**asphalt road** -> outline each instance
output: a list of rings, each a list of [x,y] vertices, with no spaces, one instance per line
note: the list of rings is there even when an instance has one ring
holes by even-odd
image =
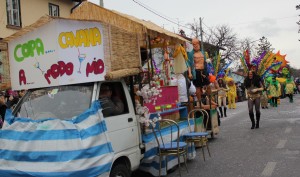
[[[248,114],[247,105],[247,101],[237,103],[237,109],[229,109],[226,118],[221,119],[220,133],[213,139],[209,140],[212,157],[209,158],[206,150],[206,161],[204,161],[201,153],[201,149],[197,149],[197,155],[195,159],[188,161],[188,167],[189,171],[188,174],[183,166],[182,169],[182,176],[185,177],[258,177],[300,177],[300,108],[300,95],[296,94],[294,100],[294,104],[288,103],[288,98],[282,99],[280,105],[276,108],[269,106],[269,109],[261,109],[261,124],[259,129],[250,130],[251,124]],[[132,175],[135,177],[151,177],[151,175],[136,172]],[[169,177],[175,177],[179,176],[178,169],[166,175]]]

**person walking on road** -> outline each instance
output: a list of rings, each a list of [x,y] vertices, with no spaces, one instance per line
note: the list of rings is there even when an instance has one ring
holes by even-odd
[[[259,128],[260,116],[261,115],[260,110],[260,99],[261,93],[263,90],[263,86],[260,78],[254,71],[250,70],[244,82],[245,84],[245,88],[247,89],[248,99],[248,108],[250,119],[252,124],[251,129],[258,128]],[[255,124],[253,108],[255,105],[256,117],[256,124]]]
[[[218,80],[219,89],[218,92],[218,103],[220,115],[221,118],[223,118],[223,116],[222,105],[224,108],[224,116],[227,117],[226,110],[227,110],[226,103],[227,91],[228,93],[229,89],[225,81],[221,78],[219,79]]]
[[[296,86],[293,80],[292,80],[290,75],[289,74],[286,80],[285,94],[289,97],[289,102],[292,103],[293,103],[293,97],[294,91],[296,87]]]

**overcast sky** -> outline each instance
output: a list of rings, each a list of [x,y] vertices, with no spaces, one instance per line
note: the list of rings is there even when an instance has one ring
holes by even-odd
[[[279,49],[281,54],[287,54],[286,58],[292,66],[300,69],[300,43],[298,40],[300,36],[296,22],[300,19],[300,10],[296,10],[295,6],[300,4],[300,0],[204,0],[187,0],[183,1],[175,0],[134,0],[141,3],[156,13],[184,26],[188,23],[192,22],[196,19],[203,18],[203,30],[207,32],[209,28],[219,25],[228,25],[237,34],[239,39],[249,38],[256,41],[264,35],[272,45],[276,53]],[[175,24],[158,16],[131,0],[104,0],[104,7],[108,9],[114,10],[134,16],[145,20],[149,20],[173,32],[178,30],[178,25]],[[179,27],[185,30],[188,36],[191,33],[183,27]],[[89,0],[98,4],[100,0]]]

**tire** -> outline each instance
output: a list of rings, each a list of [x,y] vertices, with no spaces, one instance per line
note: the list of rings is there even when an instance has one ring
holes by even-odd
[[[115,167],[114,165],[110,173],[110,177],[129,177],[131,176],[131,172],[130,171],[126,166],[127,165],[123,164],[119,163],[120,164],[116,164]]]

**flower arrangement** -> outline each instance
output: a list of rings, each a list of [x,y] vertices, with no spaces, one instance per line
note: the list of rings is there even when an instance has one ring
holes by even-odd
[[[143,102],[146,103],[151,103],[154,105],[156,104],[157,98],[162,96],[161,94],[162,90],[160,88],[160,84],[155,80],[158,80],[158,76],[154,76],[150,82],[150,85],[145,87],[144,87],[136,92],[136,95],[140,96],[143,98]],[[136,111],[139,116],[140,114],[139,121],[139,122],[146,126],[142,129],[145,130],[145,127],[150,127],[150,123],[154,128],[156,123],[156,122],[161,119],[161,117],[158,113],[158,117],[153,117],[155,118],[150,119],[150,115],[149,110],[146,106],[142,106],[137,100],[136,105]]]
[[[162,119],[161,118],[161,117],[158,113],[158,117],[154,117],[153,119],[150,119],[150,115],[149,110],[147,107],[143,106],[138,102],[136,104],[136,111],[139,116],[140,114],[139,121],[139,122],[143,124],[145,127],[149,127],[150,125],[151,124],[154,128],[156,123],[156,122]]]
[[[153,103],[154,106],[156,103],[157,97],[161,97],[162,96],[161,94],[162,90],[160,88],[160,84],[155,80],[158,80],[158,76],[154,76],[152,81],[150,81],[150,86],[152,87],[144,87],[140,90],[136,92],[136,96],[137,95],[142,97],[144,102],[147,103]]]

